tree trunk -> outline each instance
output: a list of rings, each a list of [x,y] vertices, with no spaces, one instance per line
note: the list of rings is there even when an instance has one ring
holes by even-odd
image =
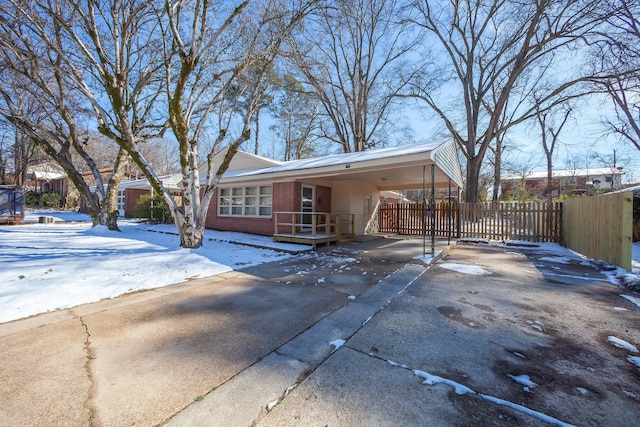
[[[493,191],[492,200],[495,204],[498,200],[501,184],[501,166],[502,144],[502,137],[496,137],[496,147],[494,157],[494,176]]]
[[[471,203],[475,203],[479,201],[479,179],[482,163],[482,156],[475,156],[467,160],[466,175],[466,188],[465,201]]]
[[[553,168],[552,163],[552,153],[546,150],[547,172],[547,180],[545,188],[545,198],[546,202],[550,203],[553,201],[553,197],[552,193],[553,189],[552,172]]]

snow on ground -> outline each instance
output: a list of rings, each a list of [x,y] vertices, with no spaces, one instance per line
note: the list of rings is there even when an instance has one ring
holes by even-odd
[[[451,386],[456,394],[461,395],[468,394],[477,395],[482,398],[493,403],[509,407],[513,409],[529,415],[551,424],[565,427],[572,426],[570,425],[543,413],[531,409],[521,405],[492,396],[479,393],[464,385],[452,380],[428,373],[414,368],[413,373],[424,380],[422,384],[429,385],[439,384],[441,383]]]
[[[614,336],[608,336],[608,341],[613,345],[619,348],[622,348],[632,352],[637,353],[639,352],[638,348],[636,347],[632,344],[626,341],[621,339]]]
[[[639,308],[640,308],[640,298],[638,298],[628,295],[622,295],[623,299],[624,298],[635,305]]]
[[[469,265],[456,263],[444,262],[440,262],[438,265],[443,268],[465,274],[474,275],[490,275],[491,273],[481,267],[473,265]]]
[[[109,231],[104,227],[91,228],[88,215],[62,212],[36,212],[26,216],[24,225],[0,226],[0,323],[44,312],[71,307],[143,289],[155,288],[182,282],[194,278],[210,276],[236,269],[287,258],[290,254],[264,248],[303,250],[309,246],[274,243],[270,237],[248,235],[240,233],[220,233],[206,229],[204,247],[194,250],[181,248],[174,228],[169,225],[153,225],[124,220],[119,222],[122,233]],[[52,224],[38,224],[38,216],[52,216],[59,221],[71,221]],[[264,246],[265,248],[251,247],[246,244]]]
[[[272,237],[206,230],[204,247],[194,250],[182,249],[173,225],[154,225],[125,220],[119,222],[123,233],[115,233],[102,228],[91,228],[88,215],[70,212],[42,212],[29,213],[22,225],[0,227],[0,323],[48,311],[67,308],[139,290],[159,287],[285,258],[292,256],[277,250],[301,251],[308,250],[308,246],[273,242]],[[535,248],[517,247],[522,250],[532,250],[545,255],[545,259],[561,265],[581,255],[555,244],[544,243]],[[357,261],[350,254],[333,254],[318,257],[319,266],[332,268],[334,274],[350,269],[349,265]],[[611,281],[618,284],[620,275],[639,277],[640,273],[640,242],[633,245],[633,273],[618,270],[613,272]],[[441,262],[439,266],[467,274],[483,275],[491,273],[478,266]],[[39,215],[53,217],[59,222],[53,224],[38,224]],[[640,298],[629,295],[622,296],[640,308]],[[519,242],[507,242],[503,245],[507,248]]]
[[[531,242],[507,241],[496,244],[508,248],[518,245],[518,249],[525,251],[533,251],[544,256],[539,258],[540,260],[560,264],[570,264],[571,259],[581,259],[583,264],[588,264],[606,265],[601,261],[597,261],[591,260],[576,252],[554,243],[536,243],[533,248]],[[612,265],[608,266],[607,271],[602,271],[611,283],[618,285],[623,284],[630,289],[640,291],[640,242],[632,243],[632,270],[628,271]],[[551,267],[557,270],[561,271],[563,267]],[[585,279],[585,278],[577,276],[571,276],[577,279]],[[504,253],[511,253],[509,250]],[[640,302],[635,305],[640,306]]]
[[[434,259],[437,259],[440,255],[441,257],[442,251],[440,250],[436,251],[434,251],[433,257],[430,253],[428,254],[424,254],[423,256],[415,257],[413,258],[423,262],[428,265],[430,265]]]

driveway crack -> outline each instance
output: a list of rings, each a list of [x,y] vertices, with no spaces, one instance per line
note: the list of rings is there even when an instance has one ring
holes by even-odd
[[[88,325],[83,317],[79,316],[78,318],[85,332],[85,340],[83,345],[87,360],[84,367],[89,383],[88,393],[84,405],[88,412],[88,423],[90,427],[96,425],[96,411],[93,405],[93,398],[96,384],[95,384],[93,372],[93,360],[95,360],[95,352],[91,344],[91,334]]]

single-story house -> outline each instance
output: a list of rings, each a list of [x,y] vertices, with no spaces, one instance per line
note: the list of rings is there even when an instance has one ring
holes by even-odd
[[[381,192],[410,189],[431,188],[432,170],[435,188],[461,188],[463,184],[462,174],[455,144],[451,139],[351,153],[336,154],[315,158],[282,162],[243,152],[236,153],[214,194],[206,220],[206,228],[264,235],[296,233],[305,228],[315,234],[316,228],[328,223],[333,226],[337,217],[341,233],[360,235],[371,229],[370,224],[376,206],[381,199]],[[131,182],[124,183],[124,211],[128,214],[127,208],[140,193],[132,190],[149,190],[145,179],[138,184]],[[225,149],[215,155],[214,162],[216,166],[224,157]],[[329,233],[326,224],[321,233]]]

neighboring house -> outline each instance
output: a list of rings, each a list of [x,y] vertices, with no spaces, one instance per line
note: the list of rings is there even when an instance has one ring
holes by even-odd
[[[264,235],[274,235],[276,227],[276,216],[298,215],[297,226],[310,226],[316,215],[322,221],[321,213],[331,214],[349,222],[348,226],[355,235],[365,234],[375,209],[381,197],[380,192],[423,188],[425,176],[430,177],[433,165],[436,188],[448,188],[450,180],[454,187],[462,188],[462,174],[454,142],[450,139],[440,141],[351,153],[337,154],[316,158],[281,162],[239,151],[234,157],[229,168],[222,178],[216,190],[207,215],[206,227],[212,229],[243,232]],[[129,196],[134,196],[132,184],[125,183],[125,216],[131,203]],[[226,151],[222,150],[213,157],[216,167],[223,158]],[[149,188],[145,180],[141,180],[140,190]]]
[[[18,175],[18,185],[22,186],[25,192],[45,193],[52,192],[56,192],[64,197],[67,194],[60,192],[65,190],[61,183],[66,177],[63,170],[56,164],[52,162],[47,164],[46,162],[35,165],[29,166],[26,173],[24,182],[22,182],[22,175]]]
[[[28,168],[23,186],[25,192],[42,193],[55,193],[60,195],[63,206],[67,205],[67,198],[73,195],[76,200],[78,196],[74,192],[74,186],[61,167],[54,163],[42,163]],[[95,188],[96,180],[91,170],[80,173],[89,186]],[[113,168],[104,168],[99,170],[100,175],[104,184],[108,182],[113,172]],[[135,174],[129,173],[125,173],[124,178],[127,181],[135,178]],[[86,208],[82,202],[80,206],[81,211],[86,211]]]
[[[411,200],[404,196],[403,192],[397,191],[390,191],[386,190],[379,193],[380,201],[381,203],[390,204],[413,203]]]
[[[565,194],[581,194],[620,189],[622,177],[624,173],[621,169],[602,168],[588,169],[558,170],[552,172],[552,196],[556,197]],[[547,171],[540,171],[523,174],[509,174],[501,176],[501,192],[502,198],[512,197],[516,198],[532,196],[542,198],[547,184]]]

